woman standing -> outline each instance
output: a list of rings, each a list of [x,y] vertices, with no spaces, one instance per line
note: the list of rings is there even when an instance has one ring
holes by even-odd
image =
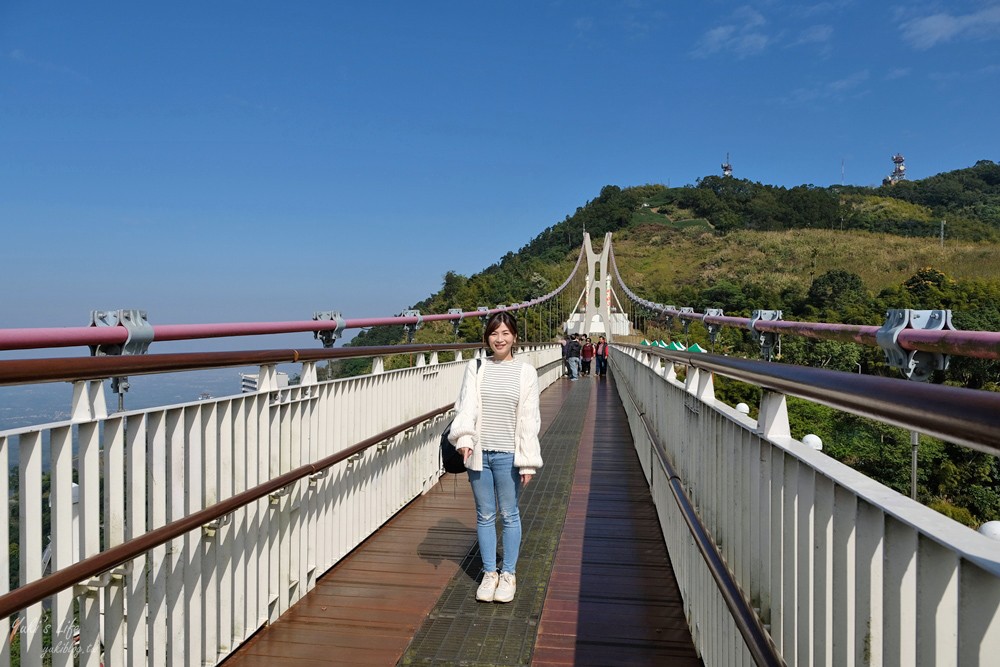
[[[484,344],[492,354],[477,372],[477,362],[473,359],[467,367],[456,406],[456,415],[448,437],[464,457],[476,505],[478,540],[485,574],[475,596],[478,601],[511,602],[516,590],[516,567],[521,539],[521,525],[518,504],[520,493],[542,465],[538,436],[540,425],[538,379],[535,368],[524,361],[514,359],[514,348],[517,343],[517,320],[511,312],[498,312],[491,316],[484,331]],[[502,520],[503,563],[498,574],[496,520],[498,511]]]
[[[582,374],[585,376],[590,376],[591,366],[591,362],[595,355],[595,348],[589,337],[587,337],[581,351],[582,365]]]

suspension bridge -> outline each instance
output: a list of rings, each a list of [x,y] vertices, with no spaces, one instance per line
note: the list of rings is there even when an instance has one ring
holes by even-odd
[[[70,419],[0,431],[0,492],[8,496],[0,561],[11,577],[0,581],[0,665],[425,665],[429,664],[988,665],[1000,654],[1000,549],[997,542],[894,492],[791,436],[786,399],[793,396],[995,455],[1000,444],[1000,394],[922,382],[952,354],[994,360],[1000,357],[1000,333],[954,330],[948,311],[891,311],[885,323],[865,326],[785,321],[778,311],[757,311],[749,318],[655,303],[631,290],[616,266],[610,233],[597,254],[586,235],[576,266],[557,290],[521,303],[361,320],[326,311],[299,322],[155,325],[139,310],[93,312],[90,326],[0,330],[0,351],[89,347],[89,355],[0,359],[0,386],[72,382]],[[516,601],[508,605],[475,603],[479,567],[472,497],[465,479],[443,473],[437,449],[469,358],[483,355],[479,344],[420,344],[411,335],[421,326],[481,318],[499,310],[516,310],[525,324],[520,355],[538,369],[542,401],[542,451],[546,464],[522,497],[524,535]],[[245,393],[147,409],[128,409],[129,376],[257,366],[256,389]],[[770,362],[779,335],[879,346],[901,377],[891,379]],[[762,348],[760,361],[639,344],[633,325],[639,313],[705,326],[711,336],[726,326],[750,331]],[[565,383],[558,333],[605,334],[611,343],[609,378]],[[318,343],[249,351],[161,353],[155,349],[167,341],[308,334]],[[383,347],[333,347],[345,331],[390,325],[406,327],[410,343]],[[760,387],[756,418],[715,398],[714,379],[726,377]],[[353,358],[370,359],[370,373],[342,379],[319,380],[321,363]],[[298,384],[280,383],[278,367],[298,367]],[[107,384],[120,403],[109,409]]]

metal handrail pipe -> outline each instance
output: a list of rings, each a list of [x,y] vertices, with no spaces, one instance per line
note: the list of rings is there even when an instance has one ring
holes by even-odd
[[[1000,332],[952,330],[936,330],[902,329],[897,336],[897,342],[904,350],[946,354],[992,360],[1000,360]],[[759,320],[754,323],[754,331],[795,335],[817,340],[828,340],[858,344],[871,347],[878,347],[876,336],[880,326],[781,320],[767,321]],[[622,281],[612,254],[612,266],[615,276],[625,292],[632,300],[649,309],[682,320],[693,321],[745,329],[750,328],[751,318],[728,316],[714,316],[665,308],[661,305],[638,297]]]
[[[702,320],[704,324],[716,324],[716,325],[742,328],[746,328],[749,324],[749,318],[734,317],[736,316],[701,315],[700,319]]]
[[[333,320],[310,320],[296,321],[152,325],[153,342],[314,332],[336,330],[360,329],[381,326],[395,326],[416,325],[424,322],[458,320],[473,317],[490,316],[497,312],[518,310],[537,305],[554,297],[566,288],[578,269],[583,253],[581,252],[576,265],[568,278],[552,292],[524,303],[482,311],[375,318],[346,319],[339,323]],[[128,339],[128,331],[122,326],[104,327],[83,326],[77,327],[27,328],[0,329],[0,351],[64,347],[124,344]]]
[[[154,342],[313,332],[335,330],[359,329],[379,326],[412,325],[422,322],[484,315],[480,310],[459,314],[428,315],[420,317],[408,316],[344,320],[342,329],[334,320],[310,320],[302,321],[156,325],[152,326]],[[0,350],[9,350],[123,344],[128,340],[128,331],[123,327],[89,327],[77,327],[14,329],[0,330]],[[489,314],[503,309],[492,309]]]
[[[622,345],[678,363],[713,372],[777,392],[801,398],[864,417],[871,418],[994,455],[1000,454],[1000,393],[876,376],[743,359],[703,353],[672,352],[658,348]]]
[[[683,483],[668,458],[664,446],[655,436],[633,395],[630,387],[623,383],[618,385],[624,387],[630,401],[639,415],[643,428],[666,475],[676,504],[701,555],[713,578],[752,657],[757,665],[778,667],[786,664],[758,617],[742,594],[735,578],[720,555],[720,551],[709,531],[700,518],[685,490]]]
[[[126,376],[234,367],[383,356],[480,349],[481,343],[457,343],[384,346],[368,346],[299,350],[293,349],[156,354],[148,355],[51,358],[0,361],[0,386],[52,382],[68,382]]]
[[[412,419],[391,429],[366,439],[351,447],[310,464],[306,464],[222,501],[87,558],[0,596],[0,618],[6,617],[70,587],[109,571],[169,541],[207,524],[310,475],[315,474],[404,431],[450,410],[455,406],[451,404]]]
[[[897,342],[903,349],[995,360],[1000,359],[1000,332],[953,330],[904,329],[898,332]],[[780,321],[758,321],[755,325],[755,330],[779,333],[787,333],[820,340],[832,340],[857,343],[868,346],[877,346],[878,326]]]
[[[903,329],[897,334],[897,342],[903,349],[995,360],[1000,359],[1000,332],[953,330],[937,330]],[[880,326],[781,320],[769,321],[757,320],[753,327],[755,331],[795,335],[812,339],[852,343],[873,347],[878,347],[877,336]],[[750,328],[751,318],[727,316],[715,316],[663,308],[655,304],[648,304],[653,309],[679,319],[746,329]]]
[[[1000,359],[1000,332],[953,330],[943,330],[902,329],[897,336],[897,342],[903,349],[995,360]],[[828,340],[852,343],[873,347],[878,347],[877,337],[880,326],[783,320],[769,321],[758,320],[754,324],[754,330],[779,334],[790,334],[817,340]],[[683,313],[679,311],[662,310],[668,314],[689,320],[701,320],[706,324],[710,323],[749,329],[751,319],[742,317],[710,316],[697,313]]]

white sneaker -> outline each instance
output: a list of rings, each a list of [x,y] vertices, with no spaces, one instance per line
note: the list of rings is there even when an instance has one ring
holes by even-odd
[[[499,583],[496,589],[493,597],[493,601],[503,603],[507,603],[512,601],[514,597],[516,589],[516,578],[514,574],[505,572],[500,574]]]
[[[492,602],[495,598],[495,593],[497,589],[499,576],[497,572],[487,572],[484,575],[481,583],[476,592],[476,600],[484,602]]]

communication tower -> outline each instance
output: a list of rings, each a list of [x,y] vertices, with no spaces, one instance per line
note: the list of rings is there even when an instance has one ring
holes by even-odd
[[[893,172],[883,180],[883,185],[893,185],[898,182],[906,179],[905,157],[901,154],[897,153],[891,158],[895,166]]]
[[[730,161],[729,153],[727,153],[726,160],[721,166],[723,173],[723,177],[732,177],[733,172],[732,165]]]

